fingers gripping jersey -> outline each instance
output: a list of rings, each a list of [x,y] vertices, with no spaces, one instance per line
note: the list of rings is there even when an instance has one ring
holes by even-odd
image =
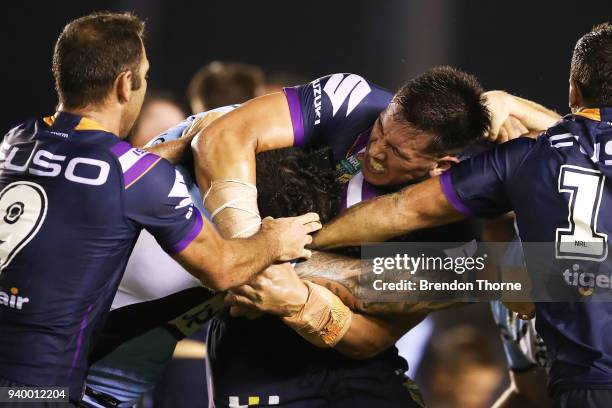
[[[608,237],[612,232],[612,189],[609,179],[612,175],[612,108],[587,109],[575,115],[568,115],[536,140],[520,138],[504,144],[491,151],[459,164],[441,177],[441,185],[450,203],[459,211],[467,215],[493,216],[513,209],[516,213],[519,232],[523,242],[546,242],[555,244],[551,249],[551,265],[548,271],[531,267],[532,256],[525,247],[527,265],[536,287],[562,287],[579,302],[538,303],[536,328],[546,343],[551,358],[550,383],[554,392],[568,388],[612,388],[612,337],[608,335],[612,322],[611,285],[600,285],[611,280],[612,270],[608,257]],[[595,271],[599,284],[584,298],[572,282],[564,276],[563,271]],[[552,276],[543,282],[534,275],[538,271]]]
[[[132,147],[90,120],[65,113],[59,113],[52,117],[27,122],[11,131],[5,136],[0,153],[0,254],[2,265],[0,279],[0,376],[17,382],[39,386],[68,386],[72,400],[80,399],[87,362],[87,355],[93,331],[103,322],[137,236],[142,228],[147,228],[167,251],[181,251],[201,229],[202,218],[180,186],[180,179],[172,166],[158,157]]]
[[[235,109],[241,105],[236,104],[221,107],[189,116],[177,125],[170,128],[154,138],[147,143],[146,146],[147,147],[174,140],[181,138],[185,133],[194,123],[197,119],[205,117],[210,113],[226,113]]]

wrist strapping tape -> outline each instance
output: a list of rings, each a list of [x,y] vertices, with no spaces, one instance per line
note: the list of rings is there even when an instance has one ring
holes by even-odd
[[[287,317],[283,317],[283,321],[309,342],[319,347],[334,347],[342,338],[346,333],[350,327],[353,313],[340,299],[330,291],[324,287],[308,281],[303,281],[308,287],[309,294],[307,301],[299,312],[292,316]]]
[[[213,220],[222,236],[228,238],[248,237],[256,233],[259,229],[261,221],[257,205],[257,190],[255,186],[249,183],[238,180],[223,180],[212,182],[210,187],[204,196],[203,201]]]

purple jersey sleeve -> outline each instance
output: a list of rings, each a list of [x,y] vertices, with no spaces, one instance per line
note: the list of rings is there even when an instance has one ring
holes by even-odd
[[[126,215],[137,227],[144,228],[152,234],[163,249],[169,253],[178,253],[189,245],[202,229],[203,221],[199,210],[194,206],[182,176],[170,163],[164,160],[161,159],[125,191]]]
[[[359,75],[338,73],[317,79],[307,84],[283,89],[288,101],[294,133],[294,146],[314,149],[331,146],[338,143],[342,144],[345,138],[351,144],[355,139],[356,135],[371,128],[378,115],[389,103],[393,95],[388,91],[370,82]]]
[[[519,138],[503,144],[470,159],[465,160],[453,167],[442,175],[440,180],[443,192],[448,200],[455,209],[466,216],[472,216],[493,217],[512,210],[512,204],[507,192],[508,185],[519,171],[522,164],[535,141],[529,138]]]

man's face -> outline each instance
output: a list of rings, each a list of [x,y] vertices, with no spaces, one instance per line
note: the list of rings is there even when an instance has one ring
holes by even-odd
[[[416,129],[398,118],[397,114],[399,107],[392,102],[379,116],[373,127],[367,147],[363,156],[362,172],[366,181],[374,185],[398,185],[416,181],[429,176],[438,165],[440,158],[428,152],[427,149],[432,141],[433,135]]]
[[[132,75],[140,77],[140,87],[135,90],[133,88],[131,94],[123,113],[121,123],[120,136],[126,137],[133,126],[140,112],[143,103],[147,88],[147,76],[149,68],[149,63],[143,46],[142,58],[139,69],[139,72],[133,72]],[[136,83],[135,79],[132,83]]]

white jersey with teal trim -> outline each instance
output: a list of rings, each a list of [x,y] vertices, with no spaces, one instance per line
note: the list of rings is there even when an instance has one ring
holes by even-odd
[[[535,327],[536,319],[526,320],[520,319],[517,313],[508,309],[500,300],[490,302],[494,320],[499,329],[508,366],[511,371],[519,373],[538,367],[548,370],[551,362],[544,341],[537,332]],[[515,236],[508,248],[500,265],[524,265],[524,255],[521,241],[518,235],[518,230],[515,224]]]
[[[201,286],[200,282],[165,253],[149,233],[143,231],[134,248],[113,303],[106,330],[110,332],[109,336],[102,335],[100,341],[103,345],[93,350],[86,384],[87,390],[83,400],[84,406],[99,407],[133,407],[140,397],[154,386],[172,355],[178,340],[198,330],[214,312],[223,307],[222,299]],[[180,138],[195,120],[212,112],[229,112],[239,105],[233,105],[193,115],[149,142],[146,147]],[[180,165],[176,167],[183,179],[185,187],[189,192],[194,203],[208,219],[208,214],[204,208],[199,190],[190,170]],[[140,329],[134,329],[135,320],[140,324],[144,319]]]

